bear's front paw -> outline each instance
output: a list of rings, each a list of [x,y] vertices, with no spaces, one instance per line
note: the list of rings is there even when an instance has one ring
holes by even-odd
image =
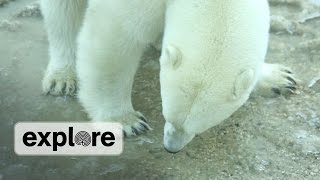
[[[143,134],[152,129],[147,123],[145,118],[142,113],[136,111],[136,112],[129,113],[119,116],[110,118],[110,121],[113,122],[118,122],[122,124],[123,128],[124,135],[125,137],[136,136]]]
[[[47,70],[43,79],[42,83],[43,93],[48,94],[56,96],[64,95],[68,95],[72,96],[75,95],[76,89],[76,75],[75,70],[71,69],[61,69],[57,70]]]
[[[256,89],[260,95],[266,96],[285,95],[291,94],[296,92],[297,88],[298,81],[293,73],[291,69],[285,66],[276,64],[265,64],[263,68],[263,72],[262,73],[261,78],[258,82]]]

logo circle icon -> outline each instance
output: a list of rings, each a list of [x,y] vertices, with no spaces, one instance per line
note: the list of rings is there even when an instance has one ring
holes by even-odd
[[[82,131],[78,132],[75,136],[75,143],[78,145],[87,146],[91,144],[91,137],[89,133],[85,131]]]

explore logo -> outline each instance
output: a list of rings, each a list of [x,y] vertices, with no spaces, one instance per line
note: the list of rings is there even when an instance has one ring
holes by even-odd
[[[123,148],[123,137],[122,126],[118,123],[86,123],[88,122],[71,123],[35,122],[25,122],[21,123],[17,123],[14,128],[15,138],[14,147],[16,154],[21,155],[121,155]]]

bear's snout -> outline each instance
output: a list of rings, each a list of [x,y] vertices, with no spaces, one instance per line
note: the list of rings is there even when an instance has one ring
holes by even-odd
[[[190,134],[184,131],[185,130],[176,129],[170,122],[166,122],[165,124],[164,133],[164,147],[167,152],[172,153],[177,153],[183,149],[185,145],[186,145],[193,139],[194,135],[195,134]]]

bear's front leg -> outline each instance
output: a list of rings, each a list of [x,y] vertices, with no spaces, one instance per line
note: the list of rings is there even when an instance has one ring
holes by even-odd
[[[283,65],[277,64],[272,64],[264,63],[262,67],[262,69],[259,80],[258,80],[254,93],[256,93],[263,96],[270,97],[276,96],[281,94],[285,95],[288,94],[293,93],[296,91],[297,87],[297,80],[291,69]]]
[[[76,40],[83,18],[87,4],[87,0],[41,0],[41,8],[46,28],[48,33],[50,57],[50,60],[45,73],[42,83],[44,93],[54,95],[74,95],[76,88],[76,75],[75,68]]]
[[[134,77],[136,71],[146,44],[137,41],[130,29],[124,29],[125,21],[130,17],[122,17],[111,10],[112,8],[107,9],[108,5],[108,1],[99,1],[100,5],[94,3],[89,5],[87,13],[84,22],[83,28],[80,33],[78,41],[79,45],[78,54],[77,67],[79,90],[78,95],[79,99],[89,116],[93,121],[108,122],[120,122],[123,126],[125,136],[133,136],[141,134],[150,129],[143,115],[139,112],[134,110],[131,101],[131,94]]]

